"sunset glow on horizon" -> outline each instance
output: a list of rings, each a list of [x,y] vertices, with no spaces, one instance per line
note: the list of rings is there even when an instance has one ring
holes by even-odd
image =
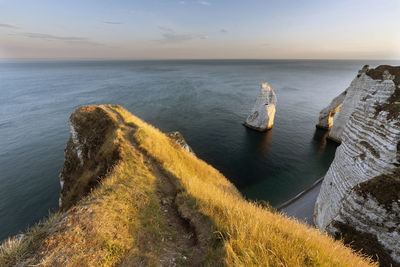
[[[389,0],[317,1],[313,0],[301,1],[186,1],[114,1],[98,0],[80,1],[74,0],[66,2],[43,0],[34,1],[22,0],[0,0],[0,58],[78,58],[109,59],[390,59],[400,59],[400,0]]]

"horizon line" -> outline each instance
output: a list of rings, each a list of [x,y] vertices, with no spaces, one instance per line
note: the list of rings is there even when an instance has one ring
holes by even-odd
[[[357,61],[400,61],[400,58],[396,59],[375,58],[371,59],[365,58],[367,59],[353,58],[188,58],[184,59],[180,58],[158,58],[160,59],[152,58],[88,58],[70,57],[48,58],[37,58],[29,57],[27,58],[0,58],[0,60],[86,60],[101,61],[99,60],[105,61],[109,60],[110,61],[176,61],[205,60],[203,61],[210,60],[224,60],[228,61],[239,60],[282,60],[282,61],[287,60],[300,60],[309,61],[313,60],[317,61],[319,60],[342,61],[346,60]]]

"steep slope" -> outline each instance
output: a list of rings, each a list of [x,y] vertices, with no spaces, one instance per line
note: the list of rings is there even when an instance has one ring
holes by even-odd
[[[83,107],[71,116],[71,138],[77,141],[68,142],[66,160],[69,168],[63,170],[62,210],[28,231],[23,237],[11,239],[0,247],[0,266],[26,266],[30,265],[51,266],[149,266],[202,265],[219,266],[371,266],[370,260],[354,254],[351,249],[314,229],[254,203],[246,201],[229,181],[216,170],[183,148],[158,130],[135,117],[121,107],[108,105]],[[91,144],[84,137],[88,131],[105,137],[91,149],[84,147]],[[80,177],[85,178],[84,189],[79,189],[79,197],[70,198],[74,184],[79,182]],[[110,122],[110,129],[99,122],[98,115],[105,116],[104,120]],[[112,161],[102,161],[100,156],[106,151],[111,154],[104,155]],[[66,199],[75,200],[71,208],[66,208]],[[86,164],[91,167],[91,174],[80,168]],[[83,127],[77,127],[75,117],[80,117]],[[107,164],[107,168],[89,163],[96,160],[100,164]],[[86,179],[98,173],[102,177]],[[77,159],[74,166],[69,157]],[[79,160],[79,152],[83,160]]]
[[[97,185],[106,175],[108,171],[112,168],[121,157],[121,152],[119,147],[114,142],[116,129],[119,125],[108,115],[106,111],[100,108],[92,106],[79,108],[77,112],[73,113],[70,118],[70,130],[71,136],[67,144],[65,151],[65,161],[60,175],[61,193],[59,203],[61,210],[65,210],[73,206],[80,199],[89,193],[91,189]]]
[[[323,129],[330,130],[328,138],[340,143],[341,141],[343,132],[350,117],[356,108],[361,98],[365,93],[366,88],[375,88],[379,84],[385,70],[390,71],[393,75],[394,82],[398,83],[396,76],[393,74],[398,72],[398,68],[386,65],[382,65],[374,69],[370,69],[369,65],[365,65],[358,73],[358,74],[353,80],[348,88],[332,100],[330,104],[325,108],[321,110],[316,126]]]
[[[325,176],[315,207],[315,223],[319,228],[344,239],[358,249],[362,248],[371,255],[378,255],[379,261],[385,266],[391,263],[400,263],[400,176],[400,90],[399,86],[400,76],[400,67],[380,66],[375,69],[364,68],[352,83],[356,97],[352,96],[351,101],[358,99],[358,102],[347,102],[349,109],[339,118],[333,122],[332,131],[340,119],[340,128],[344,128],[343,133],[335,132],[335,136],[341,138],[341,144],[336,152],[335,158]],[[338,116],[346,104],[345,100]]]

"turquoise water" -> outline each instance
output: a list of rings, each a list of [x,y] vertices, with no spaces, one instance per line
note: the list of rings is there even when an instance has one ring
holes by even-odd
[[[276,205],[282,203],[306,188],[325,173],[333,158],[336,146],[324,140],[322,132],[316,132],[315,125],[320,109],[327,105],[331,99],[347,87],[359,69],[367,63],[373,66],[383,63],[395,64],[395,62],[331,61],[279,61],[249,60],[155,61],[42,61],[2,60],[0,67],[0,239],[19,232],[57,208],[60,188],[58,176],[63,164],[64,148],[69,136],[68,117],[80,105],[109,103],[122,105],[134,114],[164,131],[180,131],[199,157],[216,167],[232,181],[245,196],[251,199],[265,199]],[[274,128],[266,133],[256,132],[241,126],[258,95],[260,83],[268,81],[277,94],[278,102]]]

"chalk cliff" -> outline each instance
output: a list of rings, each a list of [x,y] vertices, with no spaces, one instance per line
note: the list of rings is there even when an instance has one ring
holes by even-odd
[[[329,105],[321,111],[319,117],[318,122],[316,126],[319,128],[329,130],[332,128],[333,123],[333,119],[336,114],[340,109],[346,96],[347,92],[347,90],[346,90],[333,99]]]
[[[371,70],[367,65],[362,69],[346,91],[342,107],[333,120],[333,125],[330,133],[333,138],[341,140],[341,144],[338,148],[334,160],[325,176],[315,207],[314,221],[317,227],[330,233],[341,237],[355,248],[360,249],[372,255],[378,254],[380,263],[387,267],[389,263],[400,264],[400,168],[400,73],[400,67],[394,67],[383,65]]]
[[[341,135],[343,131],[350,116],[356,107],[359,101],[361,96],[364,92],[366,72],[369,70],[369,66],[366,65],[361,69],[348,88],[331,101],[329,105],[321,111],[319,117],[318,122],[316,126],[320,128],[330,130],[328,137],[333,140],[340,143],[341,141]]]
[[[253,108],[250,114],[246,120],[244,125],[252,129],[260,131],[264,131],[272,128],[273,126],[276,107],[277,100],[276,96],[274,92],[268,83],[262,83],[259,95]]]

